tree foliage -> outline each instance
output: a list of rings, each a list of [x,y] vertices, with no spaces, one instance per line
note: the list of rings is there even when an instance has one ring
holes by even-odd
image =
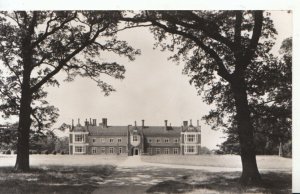
[[[18,144],[18,154],[16,168],[23,170],[29,170],[29,162],[28,153],[29,145],[28,141],[30,128],[36,128],[41,131],[44,128],[49,128],[56,119],[58,110],[53,106],[48,104],[45,100],[47,93],[44,89],[47,86],[59,86],[59,82],[55,77],[59,72],[63,72],[67,75],[65,81],[73,81],[76,76],[86,77],[95,81],[105,94],[106,96],[115,89],[103,80],[102,75],[106,75],[118,79],[124,79],[125,67],[115,62],[102,61],[102,56],[103,52],[108,52],[134,60],[134,57],[141,52],[134,49],[125,42],[117,39],[118,25],[118,21],[122,13],[117,11],[16,11],[14,12],[0,12],[0,50],[1,54],[0,59],[1,70],[0,83],[1,112],[7,117],[14,115],[19,115]]]

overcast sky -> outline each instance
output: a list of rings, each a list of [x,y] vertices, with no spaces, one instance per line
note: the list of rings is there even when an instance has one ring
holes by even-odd
[[[182,74],[182,70],[183,64],[179,65],[167,60],[171,53],[167,52],[161,52],[159,49],[153,50],[154,39],[147,29],[139,28],[125,31],[119,34],[119,39],[125,40],[133,47],[141,50],[141,55],[136,57],[136,61],[130,62],[124,58],[106,54],[101,57],[105,60],[116,61],[125,66],[126,70],[125,79],[123,80],[105,79],[117,89],[110,96],[106,97],[96,85],[96,83],[88,79],[78,78],[73,82],[61,82],[60,88],[46,88],[49,93],[47,98],[49,102],[59,108],[59,112],[60,116],[55,128],[65,122],[70,124],[73,118],[77,123],[77,118],[81,118],[81,125],[86,118],[95,118],[99,124],[103,117],[108,118],[108,125],[124,125],[133,124],[136,120],[139,126],[143,118],[146,125],[163,125],[165,119],[174,126],[181,126],[183,120],[188,120],[192,119],[194,125],[199,119],[202,129],[202,145],[210,148],[214,148],[223,141],[225,135],[220,132],[214,131],[201,120],[202,116],[208,113],[211,107],[203,102],[201,96],[197,96],[197,92],[195,88],[189,84],[188,77]],[[292,36],[292,14],[287,14],[286,11],[275,11],[271,13],[275,26],[278,32],[277,43],[274,48],[273,52],[277,52],[283,39]],[[65,75],[61,73],[57,77],[60,81]]]

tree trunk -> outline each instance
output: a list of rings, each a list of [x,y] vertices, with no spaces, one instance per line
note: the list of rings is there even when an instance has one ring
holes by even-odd
[[[17,158],[15,166],[15,169],[19,171],[29,171],[30,167],[29,166],[29,136],[31,121],[30,114],[31,116],[31,95],[29,87],[25,87],[23,83],[22,91],[20,109],[19,121],[18,132],[17,153]]]
[[[238,79],[231,83],[232,88],[234,97],[237,114],[236,116],[237,118],[238,129],[239,139],[241,149],[242,171],[241,182],[244,184],[259,182],[261,179],[258,169],[256,161],[256,157],[255,148],[254,142],[253,127],[252,123],[250,119],[250,114],[248,100],[247,101],[246,85],[244,79]]]

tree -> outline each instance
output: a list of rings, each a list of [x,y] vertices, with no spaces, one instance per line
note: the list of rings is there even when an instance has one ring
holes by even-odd
[[[52,106],[42,106],[48,103],[43,98],[48,94],[43,90],[46,85],[58,86],[59,84],[55,77],[59,72],[64,72],[67,74],[66,81],[72,81],[77,76],[87,77],[97,82],[97,84],[107,95],[114,90],[112,86],[100,79],[100,75],[105,74],[117,79],[124,79],[125,67],[114,62],[101,62],[100,55],[104,52],[109,52],[126,57],[130,60],[134,60],[134,56],[139,54],[139,50],[135,50],[124,41],[118,40],[116,34],[118,30],[118,19],[122,13],[118,11],[99,11],[95,12],[83,11],[47,11],[39,12],[35,11],[31,12],[19,11],[21,12],[0,12],[0,36],[1,68],[2,72],[0,86],[1,94],[1,98],[4,104],[1,109],[7,116],[17,114],[19,118],[17,152],[17,157],[15,169],[23,171],[29,171],[29,136],[30,130],[33,125],[32,120],[38,120],[36,126],[44,126],[45,116],[49,116],[56,109]],[[50,123],[54,120],[50,118]]]
[[[283,144],[285,148],[289,147],[292,137],[291,133],[292,107],[292,38],[288,38],[283,41],[279,52],[281,56],[273,58],[272,66],[268,65],[260,65],[260,68],[255,70],[252,74],[258,74],[250,80],[252,83],[256,82],[255,90],[259,91],[264,96],[264,100],[251,100],[250,107],[252,114],[251,116],[255,129],[254,133],[255,137],[254,141],[256,142],[257,148],[256,150],[257,154],[278,154],[280,145]],[[235,138],[234,125],[230,125],[231,130],[227,130],[228,138],[220,147],[223,151],[227,153],[225,150],[233,150],[230,148],[231,142],[239,147],[238,142]],[[291,155],[291,149],[284,149],[284,155]],[[249,92],[250,99],[255,98],[253,92]],[[253,79],[259,77],[259,81]],[[234,107],[227,107],[231,109]]]
[[[198,90],[200,94],[204,94],[204,100],[210,104],[214,103],[217,108],[221,112],[212,112],[206,118],[209,122],[213,119],[218,118],[213,114],[219,114],[227,118],[229,122],[236,124],[238,137],[241,147],[241,157],[243,170],[241,178],[242,183],[258,182],[261,178],[257,167],[253,134],[254,130],[250,115],[250,110],[248,96],[247,94],[254,85],[247,80],[252,77],[256,79],[252,72],[252,68],[260,68],[261,65],[269,65],[269,51],[274,44],[273,39],[276,32],[268,13],[263,14],[263,11],[143,11],[130,18],[126,16],[123,20],[129,22],[132,26],[143,23],[149,23],[153,25],[151,30],[157,41],[156,45],[161,47],[163,51],[167,49],[176,53],[169,58],[177,62],[185,61],[184,73],[191,77],[190,83],[194,85]],[[221,110],[233,105],[233,110],[226,110],[226,113],[234,114],[234,121]],[[218,120],[219,123],[223,121]]]

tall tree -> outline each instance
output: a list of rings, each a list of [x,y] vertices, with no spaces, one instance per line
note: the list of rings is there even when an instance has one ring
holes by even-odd
[[[59,85],[58,81],[54,78],[61,70],[67,74],[66,80],[71,81],[77,76],[87,77],[97,82],[98,86],[107,94],[114,90],[112,86],[100,79],[100,75],[104,74],[119,79],[124,79],[125,67],[114,62],[103,62],[99,56],[104,52],[109,52],[126,57],[130,60],[134,60],[134,55],[139,54],[139,50],[135,50],[124,41],[118,40],[116,34],[118,30],[118,19],[122,13],[118,11],[99,11],[95,12],[83,11],[47,11],[39,12],[35,11],[31,12],[19,11],[21,12],[0,12],[0,63],[2,72],[0,86],[1,94],[1,98],[7,106],[5,110],[2,106],[1,110],[8,114],[18,114],[19,118],[17,152],[17,158],[15,166],[16,170],[29,171],[29,134],[32,124],[32,117],[41,120],[45,114],[51,112],[52,108],[38,109],[33,108],[36,104],[35,100],[39,100],[38,108],[46,102],[43,100],[47,93],[43,90],[46,85]],[[36,124],[40,126],[45,125],[41,123]]]
[[[153,25],[151,29],[157,41],[156,45],[161,47],[164,51],[167,49],[176,53],[170,58],[178,62],[185,61],[184,73],[188,74],[191,78],[190,82],[195,85],[200,94],[204,94],[204,100],[209,103],[214,103],[216,107],[222,108],[224,103],[231,104],[235,110],[228,110],[228,114],[234,114],[237,127],[237,132],[241,148],[241,157],[243,170],[241,180],[244,183],[259,181],[261,178],[257,167],[253,134],[254,130],[250,115],[250,110],[247,92],[253,86],[248,81],[249,77],[256,76],[252,74],[251,67],[259,68],[261,64],[268,64],[268,53],[273,44],[273,39],[276,32],[268,13],[263,14],[263,11],[141,11],[132,18],[126,17],[122,20],[128,21],[133,26],[137,23],[142,24],[149,23]],[[222,117],[228,117],[222,112],[215,112],[211,114],[223,114]]]
[[[291,137],[292,119],[292,43],[292,38],[287,38],[282,43],[281,49],[279,51],[279,57],[273,57],[271,63],[263,65],[259,65],[259,68],[251,68],[253,76],[248,78],[253,88],[248,93],[250,104],[251,115],[255,129],[254,134],[257,147],[257,154],[278,154],[278,150],[281,144],[290,144],[292,136]],[[221,149],[227,152],[231,150],[230,145],[237,145],[238,148],[238,143],[234,137],[235,135],[234,131],[235,125],[229,125],[227,131],[229,138],[221,145]],[[284,155],[291,155],[291,150],[285,150]],[[259,99],[256,94],[260,94],[264,98]],[[226,107],[229,109],[233,109],[233,107]],[[220,116],[216,114],[215,116]]]

